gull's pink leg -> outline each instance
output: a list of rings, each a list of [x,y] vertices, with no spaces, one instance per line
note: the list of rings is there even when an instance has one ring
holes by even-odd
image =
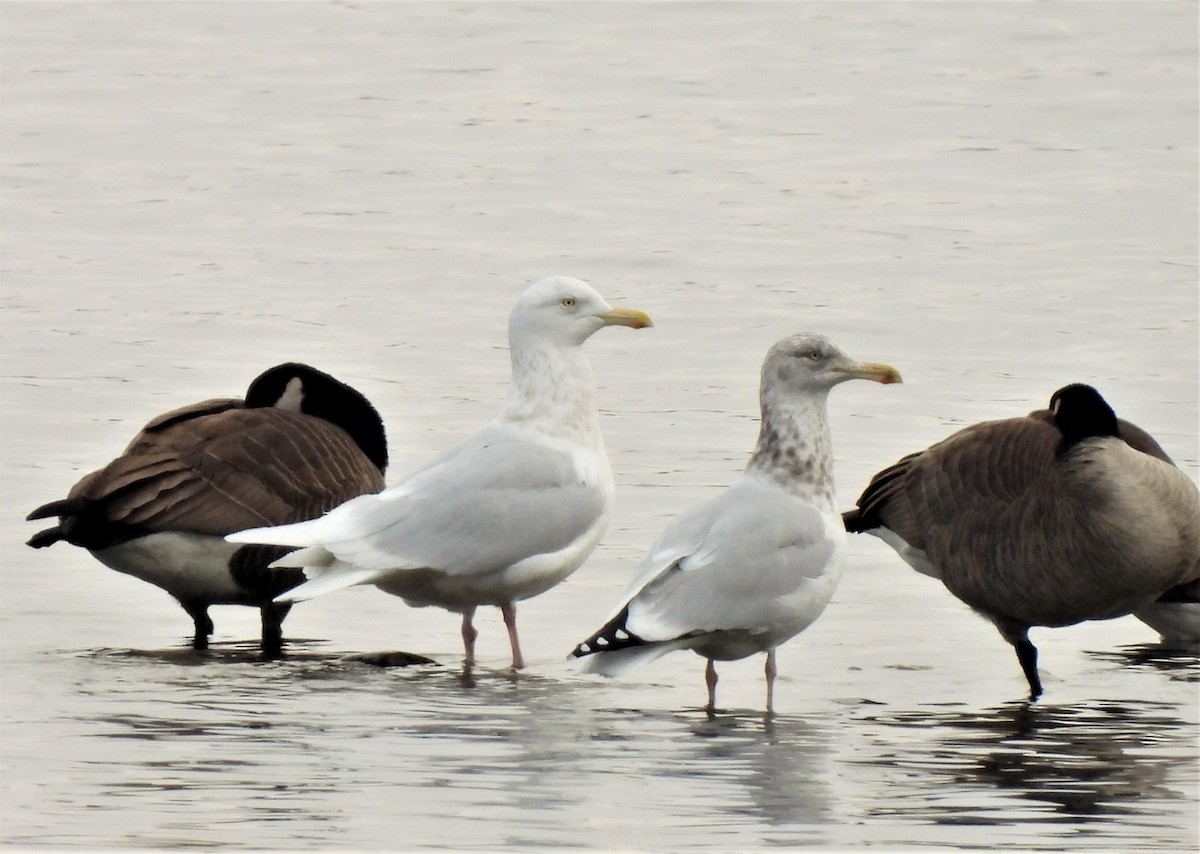
[[[775,648],[770,648],[767,653],[765,669],[767,692],[766,710],[768,714],[773,714],[773,686],[777,673]]]
[[[473,624],[473,619],[475,608],[471,607],[463,611],[462,628],[462,637],[464,645],[465,655],[464,665],[468,670],[475,664],[475,643],[478,633]]]
[[[512,670],[520,670],[526,666],[521,652],[518,635],[516,619],[516,609],[514,603],[507,603],[501,606],[502,615],[508,632],[512,654]]]
[[[714,660],[710,658],[707,662],[705,673],[708,696],[708,703],[705,709],[710,715],[716,712],[715,699],[715,693],[718,677],[715,668]]]

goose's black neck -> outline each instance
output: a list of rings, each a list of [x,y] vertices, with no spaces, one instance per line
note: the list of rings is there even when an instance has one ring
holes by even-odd
[[[1080,442],[1088,438],[1118,435],[1118,420],[1113,410],[1096,389],[1088,385],[1076,383],[1061,388],[1052,395],[1049,407],[1055,423],[1062,435],[1058,450],[1060,457]]]
[[[279,406],[329,421],[345,430],[381,473],[385,473],[388,462],[386,435],[380,415],[366,397],[352,387],[321,371],[300,363],[286,363],[269,369],[253,381],[247,391],[245,405],[249,408]]]

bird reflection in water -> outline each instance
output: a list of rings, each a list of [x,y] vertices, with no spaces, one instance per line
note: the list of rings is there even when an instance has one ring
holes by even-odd
[[[866,717],[865,721],[881,725],[870,753],[858,761],[893,769],[907,779],[909,793],[881,812],[953,824],[1004,824],[1014,821],[1013,796],[1036,809],[1021,819],[1050,821],[1140,813],[1139,801],[1180,801],[1180,795],[1167,781],[1180,776],[1175,766],[1196,763],[1194,726],[1174,715],[1174,706],[1143,702],[1049,706],[1020,702],[982,711],[923,710]],[[897,744],[896,727],[920,731],[920,743]],[[979,801],[979,787],[1001,790],[1006,802]],[[929,798],[929,783],[936,787],[939,797]]]

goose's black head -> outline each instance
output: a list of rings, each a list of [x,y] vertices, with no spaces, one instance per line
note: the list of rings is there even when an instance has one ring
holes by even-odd
[[[381,417],[367,398],[350,386],[321,371],[301,363],[285,363],[271,368],[260,375],[250,384],[245,399],[246,408],[277,407],[324,419],[344,429],[381,473],[385,472],[388,462],[386,434]]]
[[[1076,383],[1062,387],[1053,394],[1050,400],[1049,409],[1063,437],[1058,449],[1060,456],[1080,441],[1089,437],[1118,436],[1118,420],[1113,410],[1096,389],[1088,385]]]

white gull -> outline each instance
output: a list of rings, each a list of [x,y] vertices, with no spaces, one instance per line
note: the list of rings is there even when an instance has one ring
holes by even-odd
[[[593,288],[580,280],[556,276],[536,282],[521,295],[509,318],[512,381],[500,414],[478,434],[446,452],[381,493],[351,500],[311,523],[248,530],[229,536],[231,542],[275,544],[301,547],[274,565],[304,568],[308,581],[278,598],[280,602],[302,601],[352,585],[372,584],[416,607],[433,605],[461,614],[466,667],[473,666],[476,634],[472,616],[481,604],[500,607],[508,630],[514,669],[524,667],[517,631],[515,602],[546,592],[576,570],[596,546],[606,527],[613,502],[614,485],[595,406],[593,373],[581,346],[596,330],[613,325],[641,328],[652,325],[645,312],[610,306]]]

